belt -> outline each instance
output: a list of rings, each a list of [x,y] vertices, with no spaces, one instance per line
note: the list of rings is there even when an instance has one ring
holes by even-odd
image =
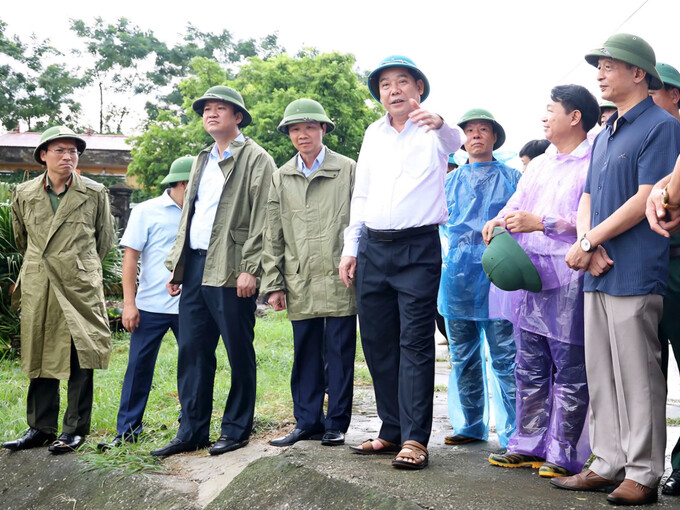
[[[436,231],[438,230],[438,225],[428,225],[398,230],[376,230],[366,227],[367,238],[384,242],[389,242],[401,239],[413,237]]]
[[[207,250],[201,249],[190,249],[190,251],[194,254],[198,256],[205,257],[207,254]]]
[[[675,258],[680,257],[680,246],[674,246],[670,248],[670,258]]]

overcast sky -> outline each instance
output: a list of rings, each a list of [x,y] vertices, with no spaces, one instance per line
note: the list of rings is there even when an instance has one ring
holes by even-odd
[[[172,43],[190,22],[203,31],[217,32],[227,28],[236,38],[259,38],[278,31],[280,43],[292,54],[306,45],[325,51],[337,51],[355,54],[360,69],[372,69],[385,55],[403,54],[412,58],[428,77],[433,91],[423,106],[455,122],[467,108],[482,107],[491,111],[508,132],[505,148],[517,151],[529,139],[543,137],[541,119],[552,87],[558,84],[574,83],[586,86],[600,99],[593,68],[582,59],[586,52],[601,45],[614,32],[627,32],[641,36],[653,46],[658,60],[680,68],[680,0],[550,0],[400,1],[379,2],[348,0],[343,2],[277,1],[217,2],[213,1],[169,3],[118,0],[113,2],[33,0],[27,2],[4,2],[0,18],[8,24],[7,32],[25,39],[32,33],[51,40],[58,49],[72,47],[75,37],[69,30],[68,18],[78,18],[90,23],[98,16],[111,23],[123,15],[144,29],[152,29],[159,39]],[[84,115],[90,124],[97,125],[97,109],[88,107]]]

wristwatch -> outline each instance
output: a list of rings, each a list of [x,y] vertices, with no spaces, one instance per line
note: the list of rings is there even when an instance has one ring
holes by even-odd
[[[580,246],[582,250],[588,253],[590,253],[594,251],[596,247],[591,245],[590,241],[587,238],[585,233],[584,233],[580,240]]]

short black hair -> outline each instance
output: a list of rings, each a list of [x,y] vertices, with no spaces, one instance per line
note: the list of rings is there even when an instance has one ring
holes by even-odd
[[[674,85],[664,83],[664,87],[663,87],[666,91],[670,92],[674,89],[678,89],[679,93],[680,91],[680,87],[678,87]]]
[[[583,128],[586,133],[594,127],[600,117],[600,108],[596,99],[585,87],[578,85],[570,84],[568,85],[561,85],[554,87],[551,91],[551,99],[552,101],[561,103],[567,114],[577,109],[581,114],[581,123]]]
[[[519,158],[526,156],[531,160],[545,152],[550,143],[547,139],[536,139],[528,142],[523,146],[519,152]]]

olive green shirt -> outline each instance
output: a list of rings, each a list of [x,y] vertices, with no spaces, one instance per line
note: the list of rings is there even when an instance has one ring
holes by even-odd
[[[73,180],[73,175],[71,174],[68,179],[65,186],[65,190],[60,193],[56,193],[53,189],[47,173],[45,173],[45,182],[44,186],[47,193],[48,194],[53,212],[56,213],[59,204],[66,193],[70,187]]]

